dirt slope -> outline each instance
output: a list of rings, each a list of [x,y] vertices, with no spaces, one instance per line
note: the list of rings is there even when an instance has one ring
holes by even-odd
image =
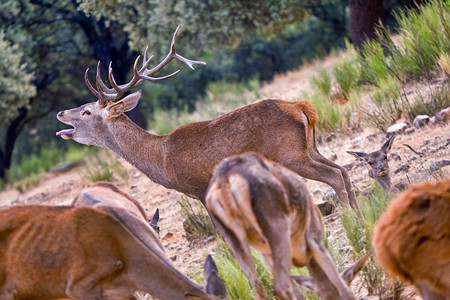
[[[214,242],[193,245],[186,242],[178,201],[195,201],[173,190],[168,190],[161,186],[152,182],[144,175],[127,163],[122,161],[128,172],[128,180],[118,179],[115,183],[142,203],[148,214],[152,215],[156,208],[160,209],[161,219],[160,224],[162,240],[168,255],[185,274],[192,274],[193,269],[199,270],[203,264],[205,255],[214,250]],[[408,134],[401,134],[396,137],[393,147],[389,155],[393,183],[401,181],[414,183],[434,179],[429,172],[430,163],[444,159],[450,159],[450,148],[447,144],[450,138],[450,123],[423,127]],[[85,184],[78,173],[80,169],[74,169],[66,173],[60,174],[47,173],[38,186],[20,193],[12,188],[0,192],[0,207],[13,205],[34,204],[54,205],[69,204]],[[376,150],[382,145],[386,138],[385,134],[373,128],[367,128],[360,131],[345,135],[340,134],[323,136],[328,140],[319,144],[319,150],[325,157],[329,158],[342,165],[353,162],[354,158],[346,153],[345,150],[362,151],[368,152]],[[271,97],[285,99],[298,99],[303,91],[309,89],[309,79],[318,67],[314,65],[310,65],[297,71],[292,71],[284,75],[276,76],[274,81],[262,87],[261,94],[265,97]],[[349,172],[354,183],[358,188],[365,189],[371,184],[371,179],[367,175],[367,170],[365,166],[359,166]],[[317,201],[329,189],[327,185],[307,180],[307,184]],[[403,145],[405,143],[426,154],[420,156],[415,154]],[[441,175],[450,179],[450,169],[446,166]],[[333,62],[336,58],[331,58],[325,62],[325,67]],[[403,164],[408,166],[409,170],[404,169],[395,173]]]

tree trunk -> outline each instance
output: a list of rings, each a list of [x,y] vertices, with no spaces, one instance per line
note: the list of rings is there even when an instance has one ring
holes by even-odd
[[[365,41],[370,40],[376,38],[376,27],[380,21],[383,22],[383,0],[350,0],[349,4],[350,12],[350,30],[352,43],[358,48],[359,48],[363,45]]]
[[[5,143],[4,150],[0,152],[0,178],[2,179],[6,177],[6,170],[10,168],[12,155],[14,148],[15,143],[25,124],[24,121],[28,111],[26,108],[19,109],[19,114],[9,125],[6,132],[5,139]]]

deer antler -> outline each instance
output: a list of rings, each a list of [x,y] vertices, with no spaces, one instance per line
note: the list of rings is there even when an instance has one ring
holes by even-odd
[[[206,62],[191,60],[186,58],[177,53],[175,49],[175,41],[180,28],[180,24],[176,29],[172,38],[170,49],[169,53],[167,55],[158,65],[151,69],[147,69],[148,66],[153,56],[150,56],[147,60],[147,51],[148,47],[146,47],[143,59],[142,66],[138,71],[137,66],[141,56],[137,57],[134,64],[134,74],[132,79],[127,83],[122,85],[118,85],[113,75],[112,63],[109,64],[108,73],[109,81],[112,87],[111,89],[104,84],[100,74],[100,60],[97,65],[96,82],[97,90],[92,86],[88,78],[89,67],[85,73],[85,82],[89,89],[97,98],[99,106],[105,106],[108,101],[113,101],[119,99],[128,91],[133,88],[140,86],[145,81],[160,81],[171,77],[178,73],[180,69],[168,75],[160,77],[151,77],[163,69],[172,59],[176,59],[194,69],[193,65],[206,65]]]

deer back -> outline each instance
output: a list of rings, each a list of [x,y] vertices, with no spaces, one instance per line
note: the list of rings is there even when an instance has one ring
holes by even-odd
[[[87,207],[61,207],[26,206],[0,209],[0,299],[44,299],[69,297],[73,299],[90,299],[111,298],[129,299],[136,290],[144,291],[163,299],[182,299],[190,296],[202,299],[216,299],[216,296],[207,294],[202,287],[188,279],[179,272],[158,252],[144,244],[116,219],[101,211]]]

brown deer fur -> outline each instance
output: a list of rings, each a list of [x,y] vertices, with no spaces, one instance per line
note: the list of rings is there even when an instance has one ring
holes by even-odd
[[[373,238],[376,257],[381,265],[395,275],[400,277],[403,281],[417,285],[425,299],[450,299],[450,179],[431,183],[424,183],[412,186],[393,200],[376,225]]]
[[[144,291],[162,299],[217,299],[225,296],[224,286],[217,274],[217,269],[209,256],[205,268],[208,285],[218,285],[220,293],[216,296],[208,294],[204,288],[188,279],[175,269],[166,257],[152,245],[147,245],[115,218],[99,210],[88,207],[17,206],[0,210],[0,300],[23,299],[48,299],[68,297],[72,299],[88,300],[103,299],[130,299],[135,291]]]
[[[273,271],[275,293],[278,299],[304,299],[293,283],[290,271],[292,264],[298,267],[307,266],[313,278],[319,294],[323,299],[354,299],[353,295],[338,273],[323,243],[323,227],[319,211],[312,201],[302,178],[295,173],[279,164],[269,160],[258,154],[250,152],[224,159],[216,168],[207,192],[206,205],[215,226],[230,245],[236,258],[254,285],[257,299],[263,299],[267,297],[253,265],[249,247],[253,247],[261,251]]]
[[[214,168],[222,159],[248,151],[254,151],[289,168],[307,178],[327,183],[336,191],[341,201],[355,208],[357,204],[347,171],[343,168],[329,161],[318,152],[315,142],[314,129],[318,116],[313,106],[308,101],[288,102],[277,100],[265,100],[238,109],[213,120],[194,123],[182,126],[168,135],[154,135],[140,128],[123,113],[135,108],[142,93],[138,91],[115,103],[110,103],[104,107],[95,102],[89,103],[80,107],[58,113],[58,120],[75,128],[56,133],[66,139],[72,139],[83,144],[100,146],[113,150],[144,173],[154,182],[196,198],[204,202],[205,193]]]

